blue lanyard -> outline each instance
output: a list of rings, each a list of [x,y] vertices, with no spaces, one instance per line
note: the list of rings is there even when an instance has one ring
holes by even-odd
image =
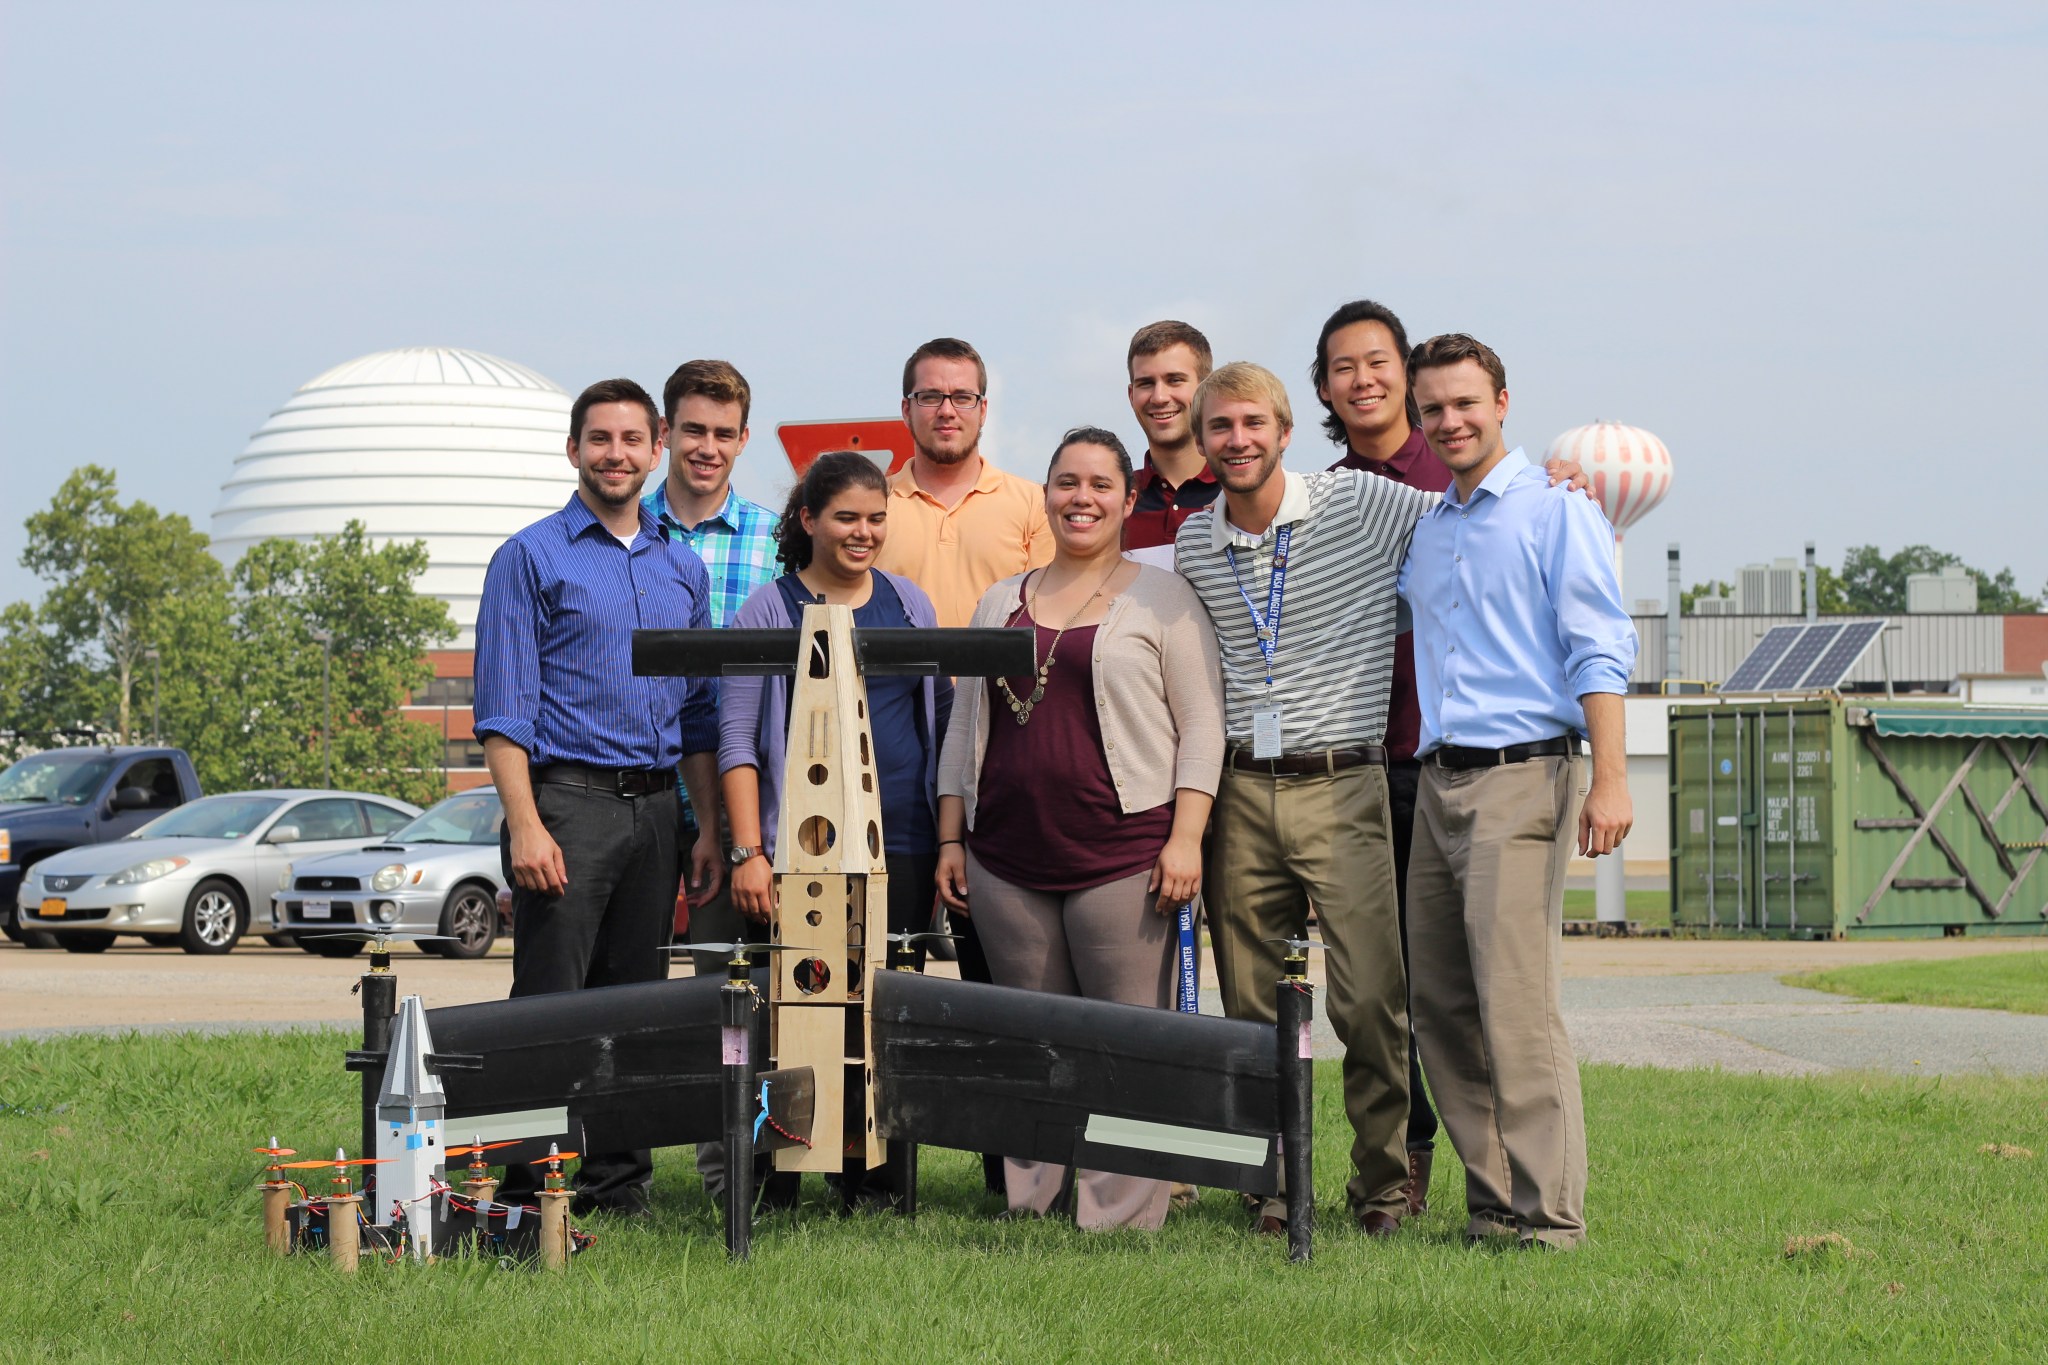
[[[1270,576],[1266,610],[1263,614],[1246,591],[1239,573],[1233,546],[1226,546],[1225,551],[1238,591],[1250,611],[1255,627],[1258,645],[1265,663],[1265,682],[1270,687],[1273,682],[1272,671],[1277,650],[1289,546],[1296,523],[1289,522],[1277,531]]]
[[[1177,934],[1177,976],[1176,1007],[1179,1012],[1193,1014],[1200,1013],[1197,968],[1197,948],[1192,901],[1181,904],[1178,911]]]

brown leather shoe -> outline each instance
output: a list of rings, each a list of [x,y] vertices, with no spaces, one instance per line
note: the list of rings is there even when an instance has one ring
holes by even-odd
[[[1253,1229],[1256,1235],[1267,1237],[1283,1238],[1287,1237],[1287,1227],[1285,1219],[1279,1216],[1268,1214],[1260,1217],[1256,1222]]]
[[[1404,1189],[1408,1217],[1412,1218],[1421,1216],[1428,1208],[1427,1198],[1433,1160],[1433,1149],[1428,1147],[1416,1147],[1408,1149],[1409,1178]]]
[[[1394,1214],[1380,1210],[1370,1210],[1359,1217],[1358,1224],[1362,1233],[1368,1237],[1377,1238],[1392,1237],[1398,1233],[1402,1221]]]

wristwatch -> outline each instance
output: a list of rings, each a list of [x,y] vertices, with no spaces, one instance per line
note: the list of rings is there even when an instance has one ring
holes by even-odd
[[[730,865],[737,867],[742,865],[761,853],[760,849],[756,847],[740,845],[730,849],[728,856]]]

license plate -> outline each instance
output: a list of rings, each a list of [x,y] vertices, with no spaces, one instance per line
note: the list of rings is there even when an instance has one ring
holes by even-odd
[[[302,902],[302,917],[308,919],[332,919],[332,902],[328,899],[309,899]]]
[[[67,902],[61,898],[49,898],[41,901],[38,912],[40,917],[47,918],[63,918],[67,911]]]

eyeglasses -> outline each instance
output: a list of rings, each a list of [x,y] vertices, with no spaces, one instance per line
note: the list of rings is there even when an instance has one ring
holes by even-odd
[[[917,390],[907,396],[921,408],[936,409],[949,400],[956,410],[962,412],[975,410],[981,403],[985,395],[972,392],[946,392],[934,390]]]

